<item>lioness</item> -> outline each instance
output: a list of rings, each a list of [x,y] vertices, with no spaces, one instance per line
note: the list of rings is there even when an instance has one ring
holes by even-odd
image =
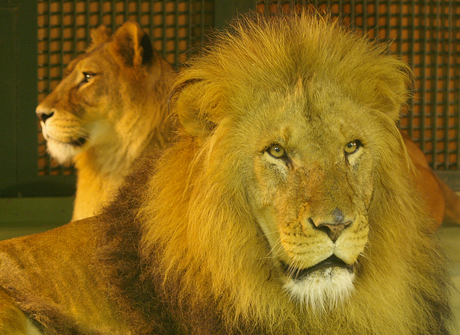
[[[428,228],[431,221],[408,175],[409,164],[402,137],[396,126],[400,109],[406,98],[409,70],[404,63],[386,54],[386,47],[373,44],[329,21],[305,14],[286,17],[240,19],[229,33],[217,35],[214,44],[181,73],[175,85],[174,107],[180,121],[179,138],[159,157],[144,157],[135,173],[129,176],[116,199],[100,215],[44,233],[0,242],[0,329],[2,334],[123,334],[202,334],[419,335],[449,335],[448,273],[434,236]]]
[[[109,30],[103,26],[92,32],[92,43],[86,53],[76,58],[68,65],[65,76],[56,88],[36,107],[36,112],[41,122],[43,136],[47,141],[47,150],[60,163],[71,161],[75,162],[78,177],[76,196],[72,221],[98,214],[104,203],[110,200],[123,179],[131,170],[133,161],[148,147],[164,147],[171,135],[171,123],[167,115],[166,101],[172,82],[176,75],[169,64],[154,51],[148,37],[135,22],[126,22],[111,36]]]
[[[434,224],[433,228],[436,229],[444,222],[460,224],[460,197],[441,179],[437,175],[430,167],[425,155],[411,139],[407,135],[403,134],[403,138],[411,161],[415,168],[411,174],[414,179],[417,188],[421,194],[430,215],[434,220]]]

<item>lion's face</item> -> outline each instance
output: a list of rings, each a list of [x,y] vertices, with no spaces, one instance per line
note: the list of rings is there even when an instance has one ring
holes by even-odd
[[[114,112],[109,108],[115,104],[116,96],[109,96],[110,90],[110,84],[113,80],[113,75],[111,70],[116,65],[110,62],[109,57],[103,57],[106,52],[103,48],[99,48],[76,59],[69,64],[66,75],[53,92],[49,95],[38,105],[36,112],[40,120],[43,135],[47,143],[50,154],[62,163],[70,160],[92,141],[97,141],[97,137],[107,136],[107,132],[110,128],[110,114]]]
[[[254,113],[259,119],[250,118],[250,122],[259,125],[251,143],[254,175],[249,197],[256,219],[267,241],[275,265],[282,273],[281,278],[284,288],[299,301],[321,308],[335,305],[345,300],[353,290],[355,275],[358,270],[359,259],[367,244],[369,231],[367,210],[372,197],[374,160],[372,148],[372,131],[366,121],[360,115],[370,113],[365,108],[340,94],[340,89],[333,90],[336,94],[330,95],[330,90],[310,85],[308,95],[301,86],[296,87],[296,91],[289,99],[273,94],[266,105],[267,110]],[[243,127],[250,127],[249,123]]]
[[[405,64],[386,54],[385,49],[323,21],[300,16],[291,21],[275,20],[249,22],[236,27],[238,33],[211,47],[205,57],[197,58],[188,69],[183,71],[176,86],[177,95],[176,110],[184,130],[193,137],[199,150],[193,161],[193,169],[197,169],[201,161],[204,176],[186,184],[206,191],[198,192],[204,200],[193,197],[193,211],[198,207],[206,214],[199,217],[197,230],[210,215],[209,225],[213,228],[220,222],[219,232],[234,223],[236,233],[232,231],[225,248],[231,249],[235,236],[240,236],[238,248],[231,250],[255,270],[247,270],[264,288],[260,294],[276,298],[274,304],[289,306],[309,306],[305,310],[331,310],[336,306],[350,306],[371,276],[368,265],[378,242],[387,239],[381,236],[383,228],[393,223],[376,219],[376,208],[384,213],[382,217],[402,215],[393,205],[381,208],[379,201],[398,203],[387,190],[395,186],[386,182],[384,176],[390,169],[407,163],[400,135],[396,126],[401,106],[407,95],[406,84],[410,79]],[[210,192],[220,201],[213,204]],[[236,264],[237,274],[245,271]],[[192,170],[189,179],[200,173]],[[271,304],[268,299],[261,304]],[[213,210],[206,207],[210,202]]]

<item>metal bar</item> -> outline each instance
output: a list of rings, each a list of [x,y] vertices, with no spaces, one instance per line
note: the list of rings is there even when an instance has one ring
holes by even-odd
[[[433,96],[432,109],[432,126],[431,124],[432,132],[433,149],[432,156],[432,166],[434,169],[438,169],[437,154],[437,143],[438,141],[437,136],[438,102],[438,77],[439,65],[440,31],[440,27],[441,23],[440,18],[440,2],[437,2],[436,10],[435,27],[435,49],[432,80],[433,84],[432,94]]]
[[[90,42],[90,17],[91,14],[90,9],[90,1],[92,0],[86,0],[85,9],[86,7],[85,16],[85,45],[88,46]],[[75,21],[75,25],[74,36],[76,36],[78,27],[77,23]],[[76,44],[74,49],[75,51],[76,49]]]
[[[64,62],[64,50],[63,46],[64,42],[64,38],[63,34],[65,25],[64,24],[64,10],[63,3],[61,0],[60,4],[59,31],[59,41],[60,49],[59,47],[60,68],[60,74],[59,76],[61,80],[63,77],[65,65]],[[63,169],[62,165],[58,165],[57,167],[52,170],[56,170],[60,173],[58,174],[63,174]]]
[[[153,42],[154,36],[154,10],[153,1],[149,1],[149,36]]]
[[[379,0],[375,0],[374,5],[374,12],[375,24],[373,28],[375,33],[375,40],[379,40],[379,34],[380,28],[379,21],[380,17],[379,10]]]
[[[47,82],[45,95],[49,94],[51,85],[51,78],[50,80],[51,75],[50,48],[51,44],[50,23],[50,12],[51,0],[48,0],[47,3],[48,14],[47,17],[48,25],[47,36],[46,41],[47,41],[46,45],[47,55]],[[51,171],[50,169],[51,163],[51,159],[49,155],[47,155],[45,169],[46,167],[46,174],[49,175]]]
[[[355,7],[355,0],[351,0],[350,3],[351,20],[351,26],[354,30],[355,26],[355,18],[356,20],[355,15],[356,17],[355,12],[356,14]]]
[[[193,37],[193,30],[192,32],[193,26],[193,21],[195,10],[194,12],[193,0],[189,0],[188,3],[188,23],[187,32],[188,30],[187,39],[187,50],[192,47]],[[200,19],[201,23],[203,22],[204,10],[204,0],[202,0],[201,3],[201,15]],[[200,24],[200,28],[201,30],[201,26]]]
[[[456,134],[457,134],[456,139],[456,164],[457,170],[459,170],[460,164],[460,119],[459,115],[457,115],[456,120],[456,127],[457,125]],[[460,99],[457,99],[456,106],[456,108],[457,114],[459,110],[460,112]],[[460,96],[460,85],[457,80],[457,96]]]
[[[51,81],[50,76],[51,78],[51,72],[50,55],[51,37],[50,16],[50,12],[51,0],[47,0],[48,12],[48,18],[47,16],[48,22],[48,26],[46,42],[47,58],[47,92],[44,93],[47,94],[50,92]]]
[[[98,17],[99,17],[98,21],[98,25],[104,24],[103,23],[103,17],[104,13],[103,8],[103,0],[99,0],[99,6],[98,4],[99,13]],[[87,34],[89,33],[87,32],[86,32]]]
[[[77,51],[77,4],[77,0],[74,0],[73,3],[73,9],[74,9],[72,14],[72,51],[74,57]],[[86,6],[87,10],[86,11],[86,15],[88,18],[89,14],[89,8],[90,7]],[[88,2],[90,0],[87,0],[87,4]]]
[[[368,5],[367,0],[363,0],[363,11],[362,15],[363,21],[363,29],[366,33],[367,35],[368,31],[368,24],[367,19],[368,21],[367,13]]]
[[[166,32],[167,34],[166,27],[166,16],[167,0],[163,0],[162,15],[162,23],[163,27],[162,28],[163,32],[162,41],[162,47],[163,53],[166,57],[167,52],[166,45]]]
[[[421,128],[420,135],[420,146],[421,150],[425,153],[426,149],[426,121],[425,123],[426,115],[426,98],[427,90],[426,86],[427,78],[426,74],[427,70],[427,51],[428,29],[428,11],[427,0],[424,0],[424,9],[425,7],[423,18],[422,51],[423,58],[422,56],[421,79],[422,77],[421,84],[420,95],[421,99],[420,112],[420,124]]]
[[[387,0],[386,6],[387,10],[386,25],[386,29],[387,33],[386,34],[388,40],[391,36],[392,27],[391,22],[392,17],[391,6],[391,0]],[[398,41],[397,45],[400,47],[401,45],[399,38],[400,35],[399,34],[396,38]],[[402,54],[401,50],[397,50],[399,51],[398,54],[400,55]]]
[[[410,56],[409,60],[412,67],[416,66],[415,65],[415,24],[416,20],[415,13],[415,0],[412,0],[411,5],[412,10],[410,18],[410,23],[408,27],[410,30]],[[409,136],[414,140],[414,114],[415,100],[413,96],[410,100],[409,117]],[[401,13],[403,8],[403,0],[401,0]],[[402,35],[402,29],[401,32]]]
[[[205,0],[202,0],[201,4],[202,6],[201,14],[200,27],[200,42],[204,42],[205,38],[205,26],[206,4]]]
[[[175,0],[174,21],[174,37],[175,35],[174,44],[174,63],[176,66],[180,63],[179,58],[179,8],[179,0]]]
[[[401,55],[403,54],[403,49],[402,51],[403,43],[402,39],[403,33],[403,1],[399,0],[398,23],[397,25],[398,29],[398,33],[397,33],[399,41],[398,44],[398,54]],[[391,0],[388,0],[389,13],[390,12],[391,14]],[[389,24],[389,29],[391,29],[391,25],[390,20],[391,22],[391,17],[390,15]]]
[[[111,3],[111,28],[112,32],[114,32],[116,28],[116,0],[112,0]]]
[[[453,50],[452,49],[453,21],[452,17],[453,9],[452,0],[450,0],[448,6],[448,33],[447,56],[447,65],[445,85],[446,89],[444,102],[443,105],[445,113],[444,116],[444,123],[445,145],[444,149],[445,165],[446,170],[450,168],[449,145],[450,140],[449,137],[449,116],[450,94],[450,85],[452,81],[451,75]],[[457,147],[460,142],[456,141]]]

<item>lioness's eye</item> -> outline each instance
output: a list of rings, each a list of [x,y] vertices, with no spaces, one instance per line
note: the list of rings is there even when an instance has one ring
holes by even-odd
[[[267,150],[270,155],[276,158],[281,158],[285,157],[285,149],[281,146],[276,144],[269,146],[268,150]]]
[[[344,151],[347,155],[355,153],[361,146],[361,142],[359,140],[355,140],[346,144],[344,148]]]
[[[83,80],[84,82],[88,82],[92,79],[94,75],[93,73],[83,72],[84,79]]]

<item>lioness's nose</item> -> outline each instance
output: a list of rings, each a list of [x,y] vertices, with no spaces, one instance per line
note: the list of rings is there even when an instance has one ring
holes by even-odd
[[[325,232],[330,238],[335,243],[342,232],[348,225],[352,223],[352,220],[348,220],[340,209],[336,208],[332,212],[330,216],[323,218],[318,218],[314,219],[309,217],[309,221],[314,225],[312,226],[316,228]]]
[[[45,121],[54,115],[54,111],[42,108],[39,105],[36,109],[36,113],[39,120],[43,122],[47,122]]]

